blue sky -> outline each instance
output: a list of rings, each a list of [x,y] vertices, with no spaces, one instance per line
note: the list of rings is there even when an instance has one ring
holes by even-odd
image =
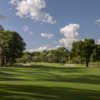
[[[27,44],[27,47],[26,47],[29,51],[29,49],[36,50],[36,48],[41,49],[54,48],[59,46],[63,46],[67,47],[71,46],[72,42],[75,41],[86,38],[93,38],[97,41],[99,41],[100,39],[100,12],[99,14],[100,8],[100,0],[26,0],[23,4],[23,0],[1,0],[0,3],[0,15],[3,15],[8,17],[3,19],[1,17],[0,22],[0,24],[4,26],[7,30],[17,31],[24,39],[24,40]]]

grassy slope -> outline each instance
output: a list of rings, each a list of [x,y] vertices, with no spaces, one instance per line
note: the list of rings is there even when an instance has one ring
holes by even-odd
[[[65,67],[61,65],[56,64],[50,65],[52,64],[45,64],[41,63],[41,65],[37,63],[32,63],[35,65],[28,67],[24,67],[6,68],[1,68],[0,71],[0,100],[100,100],[100,69],[95,68],[91,68],[87,69],[83,67]]]

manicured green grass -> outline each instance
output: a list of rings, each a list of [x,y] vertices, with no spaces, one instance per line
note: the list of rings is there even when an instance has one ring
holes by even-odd
[[[41,63],[30,63],[33,65],[29,66],[20,66],[5,68],[0,68],[0,100],[100,100],[100,69],[98,68],[92,68],[78,67],[76,66],[72,67],[68,67],[58,64],[51,64],[45,63],[47,64]]]

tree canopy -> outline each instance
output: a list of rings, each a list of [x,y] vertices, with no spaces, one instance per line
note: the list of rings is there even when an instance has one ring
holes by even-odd
[[[95,49],[95,45],[96,45],[94,40],[92,39],[86,39],[83,41],[74,42],[72,48],[73,53],[75,57],[79,56],[80,57],[80,61],[82,64],[82,59],[84,58],[87,68],[89,63],[89,62],[94,49]]]
[[[15,62],[16,58],[17,58],[21,57],[25,48],[25,44],[21,36],[16,32],[1,30],[0,31],[0,66],[3,66],[9,64],[13,64]]]
[[[45,50],[41,52],[35,52],[29,53],[25,53],[21,60],[21,61],[28,62],[42,62],[57,63],[65,63],[63,64],[67,63],[70,64],[68,63],[73,64],[85,64],[88,68],[89,63],[92,62],[99,62],[100,60],[100,45],[95,43],[94,39],[84,39],[84,41],[82,40],[75,42],[72,44],[72,49],[68,50],[68,49],[64,47],[60,47],[55,49],[49,50]]]

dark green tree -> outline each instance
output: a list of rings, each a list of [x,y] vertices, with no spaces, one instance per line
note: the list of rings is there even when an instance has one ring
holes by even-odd
[[[71,49],[73,57],[72,60],[73,58],[73,62],[75,62],[82,64],[83,63],[83,59],[84,51],[83,52],[84,46],[84,42],[82,41],[76,41],[78,42],[74,42],[72,45],[72,51]],[[74,61],[74,60],[75,60],[76,61]]]
[[[88,67],[91,57],[92,54],[95,47],[95,41],[92,39],[86,39],[84,40],[83,49],[83,55],[85,59],[86,63],[87,68]]]
[[[95,49],[94,49],[91,57],[93,62],[97,62],[97,66],[99,66],[100,58],[100,45],[96,44],[95,47]]]
[[[85,60],[86,66],[88,67],[91,57],[92,54],[95,47],[95,41],[92,39],[85,39],[84,41],[80,41],[76,42],[73,43],[72,50],[74,57],[80,56],[81,62],[83,57]]]
[[[68,62],[68,58],[69,54],[68,56],[69,51],[64,47],[61,47],[57,48],[57,54],[58,62],[60,63],[64,63]]]
[[[15,59],[21,57],[25,48],[25,44],[21,36],[16,32],[7,31],[3,30],[5,31],[0,31],[0,66],[3,66],[8,64],[12,64],[17,60]]]

